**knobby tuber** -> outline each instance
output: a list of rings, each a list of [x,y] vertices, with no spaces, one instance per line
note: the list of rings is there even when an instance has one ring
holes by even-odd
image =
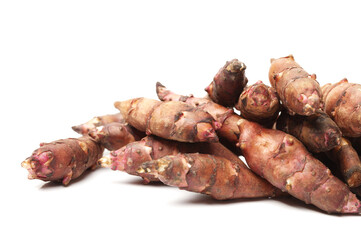
[[[296,114],[309,116],[314,114],[322,105],[322,94],[320,86],[316,79],[316,74],[311,75],[306,72],[300,65],[295,62],[293,56],[289,56],[277,59],[271,59],[271,66],[269,72],[269,79],[271,84],[276,90],[281,100],[283,105],[289,112],[292,115]]]
[[[339,82],[335,84],[328,84],[322,87],[323,94],[324,108],[325,112],[335,121],[340,128],[344,136],[351,137],[361,137],[361,85],[357,84],[349,83],[347,79],[344,79]]]
[[[137,171],[141,173],[146,173],[151,174],[167,185],[174,186],[193,192],[202,193],[210,195],[214,198],[220,200],[242,198],[273,197],[282,193],[278,189],[271,187],[268,183],[264,182],[254,181],[254,175],[249,175],[251,171],[244,171],[246,168],[238,163],[241,161],[233,161],[223,157],[206,154],[193,153],[191,154],[181,154],[168,156],[155,160],[143,163]]]
[[[349,186],[353,188],[361,186],[361,162],[358,155],[356,151],[348,140],[344,138],[341,138],[341,144],[333,149],[329,152],[327,154],[337,165],[344,179]]]
[[[315,153],[328,151],[339,145],[341,141],[342,134],[336,123],[326,114],[318,109],[314,115],[310,116],[303,116],[297,115],[291,116],[285,111],[283,111],[277,121],[277,129],[285,132],[294,136],[304,144],[309,151]]]
[[[258,81],[258,82],[250,86],[246,87],[240,96],[237,104],[235,107],[241,112],[241,116],[249,120],[257,122],[263,125],[271,127],[273,125],[279,114],[280,109],[280,105],[279,98],[274,88],[265,85],[262,81]]]
[[[237,103],[238,99],[244,88],[247,84],[248,80],[245,76],[246,65],[242,62],[241,62],[236,59],[230,60],[232,61],[227,61],[225,65],[220,69],[209,86],[205,89],[212,100],[217,103],[224,106],[229,107],[233,107]]]
[[[154,136],[147,136],[140,141],[131,143],[118,150],[114,151],[100,159],[99,162],[103,167],[108,167],[114,170],[126,171],[129,174],[140,176],[145,180],[145,184],[151,181],[160,181],[153,173],[141,172],[143,173],[136,172],[142,163],[161,158],[170,155],[176,155],[180,153],[198,153],[209,154],[222,157],[227,159],[227,162],[233,162],[237,169],[238,174],[243,177],[243,183],[248,183],[248,189],[243,189],[244,193],[247,194],[262,197],[270,197],[277,193],[276,188],[255,174],[234,154],[220,143],[181,143],[169,140],[167,140]],[[211,176],[202,176],[206,178]],[[201,168],[199,171],[203,171]]]
[[[187,96],[181,95],[174,93],[169,90],[163,85],[157,81],[156,88],[158,98],[162,101],[177,101],[184,102],[194,107],[202,110],[210,114],[217,122],[221,124],[221,127],[217,129],[217,134],[221,139],[225,139],[227,141],[226,145],[233,147],[238,143],[239,133],[237,122],[241,117],[233,112],[233,110],[220,105],[206,98],[197,98],[192,95]]]
[[[86,123],[75,126],[72,127],[73,130],[78,133],[84,135],[88,134],[90,130],[92,130],[96,128],[97,127],[102,126],[106,124],[114,122],[125,123],[125,121],[122,115],[123,114],[118,113],[116,114],[111,114],[102,116],[98,116],[93,118],[87,122]]]
[[[156,100],[144,98],[136,98],[120,102],[115,102],[115,106],[122,114],[126,119],[129,124],[141,131],[146,132],[147,135],[153,134],[167,139],[176,140],[182,142],[215,142],[219,140],[214,130],[219,127],[219,123],[215,122],[211,115],[201,110],[182,102],[161,102]]]
[[[267,180],[275,186],[308,204],[310,203],[327,212],[332,213],[361,213],[361,204],[354,194],[350,192],[347,186],[337,178],[333,176],[328,168],[310,154],[302,144],[296,138],[281,131],[272,129],[267,129],[256,123],[241,119],[238,123],[241,132],[239,143],[243,154],[249,166],[254,172]]]
[[[145,136],[145,133],[139,131],[126,123],[112,122],[99,127],[93,128],[95,129],[90,130],[88,134],[97,141],[101,143],[105,148],[111,151],[118,149],[124,146],[129,143],[139,140]]]
[[[96,166],[97,160],[102,156],[104,148],[92,138],[85,135],[84,137],[63,139],[48,143],[42,143],[38,149],[34,151],[32,155],[24,161],[22,162],[22,166],[29,171],[29,179],[39,179],[45,181],[62,181],[63,185],[68,185],[71,180],[76,178],[83,174],[84,171],[91,167]]]

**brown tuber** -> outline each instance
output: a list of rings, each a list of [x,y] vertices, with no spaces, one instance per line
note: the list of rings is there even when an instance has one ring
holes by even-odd
[[[212,100],[217,103],[224,106],[229,107],[233,107],[237,103],[238,99],[244,88],[247,84],[248,80],[245,76],[246,65],[242,62],[241,62],[236,59],[231,60],[227,62],[218,72],[209,86],[205,89]]]
[[[254,121],[259,123],[263,125],[271,127],[274,123],[278,116],[281,108],[280,105],[279,98],[274,88],[265,85],[262,81],[258,81],[258,82],[246,88],[245,89],[240,96],[237,104],[235,107],[241,112],[241,116],[248,120]]]
[[[326,114],[318,109],[314,115],[310,116],[303,116],[297,115],[293,116],[289,115],[286,111],[283,111],[277,121],[277,129],[285,132],[294,136],[304,144],[309,151],[315,153],[328,151],[339,145],[341,141],[342,134],[340,130],[334,121]]]
[[[266,182],[258,181],[254,181],[254,175],[242,165],[240,165],[240,161],[233,161],[224,157],[210,155],[206,154],[193,153],[191,154],[182,154],[167,156],[156,160],[143,163],[137,172],[151,174],[167,185],[174,186],[190,191],[209,195],[216,199],[220,200],[244,198],[273,197],[281,194],[280,190],[273,187]]]
[[[180,141],[181,142],[215,142],[219,140],[215,132],[215,128],[219,127],[219,123],[215,122],[211,115],[199,109],[197,109],[183,102],[161,102],[156,100],[144,98],[137,98],[119,102],[115,102],[115,106],[122,114],[126,119],[129,124],[148,135],[153,134],[167,139]]]
[[[296,114],[309,116],[314,114],[321,106],[322,94],[319,84],[316,80],[316,75],[310,75],[298,64],[294,61],[294,57],[292,55],[277,59],[271,59],[271,66],[269,72],[269,79],[271,84],[276,90],[281,100],[283,105],[289,112],[292,115]]]
[[[323,94],[324,108],[325,112],[335,121],[340,128],[344,136],[351,137],[361,137],[361,85],[357,84],[349,83],[347,79],[344,79],[339,82],[335,84],[328,84],[322,87]]]
[[[85,137],[63,139],[48,143],[42,143],[38,149],[33,152],[32,156],[31,156],[22,162],[22,166],[29,171],[29,179],[39,179],[45,181],[62,181],[63,185],[68,185],[71,180],[76,178],[83,174],[87,169],[96,165],[98,159],[102,156],[104,148],[90,137],[84,136]]]
[[[98,116],[93,118],[87,122],[86,123],[75,126],[72,127],[73,130],[78,133],[84,135],[88,134],[90,131],[95,129],[96,127],[103,126],[109,123],[117,122],[121,123],[125,123],[125,121],[122,115],[123,114],[118,113],[116,114],[111,114],[102,116]]]

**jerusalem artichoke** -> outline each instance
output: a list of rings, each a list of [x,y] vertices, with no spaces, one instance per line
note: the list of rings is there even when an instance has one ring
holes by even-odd
[[[42,143],[38,149],[34,151],[32,155],[24,161],[22,162],[22,166],[29,171],[29,179],[39,179],[45,181],[62,181],[63,185],[68,185],[70,181],[82,175],[85,170],[93,166],[96,166],[97,160],[102,156],[104,148],[90,137],[84,136],[85,137],[63,139],[48,143]]]
[[[324,108],[325,112],[335,121],[340,128],[344,136],[351,137],[361,137],[361,85],[349,83],[347,79],[344,79],[339,82],[335,84],[327,84],[322,87],[323,94]]]
[[[261,125],[242,119],[238,123],[241,135],[240,134],[239,144],[243,154],[249,166],[254,172],[267,180],[275,186],[297,198],[307,203],[311,203],[324,211],[331,213],[361,213],[361,204],[354,194],[352,194],[346,185],[338,179],[332,175],[329,169],[311,155],[302,144],[296,138],[281,131],[263,128]]]
[[[310,116],[303,116],[297,115],[293,116],[289,115],[286,111],[283,111],[277,121],[277,129],[285,132],[294,136],[304,144],[309,151],[315,153],[328,151],[335,147],[339,145],[341,140],[342,134],[340,130],[334,121],[326,114],[318,109],[314,115]]]
[[[118,108],[129,124],[141,131],[146,132],[147,135],[153,134],[164,138],[184,142],[200,142],[204,141],[213,142],[219,141],[215,131],[219,126],[219,123],[215,122],[211,115],[201,110],[182,102],[161,102],[156,100],[144,98],[136,98],[125,101],[114,103],[115,107]]]
[[[210,155],[206,154],[193,153],[191,154],[181,154],[170,156],[166,156],[159,159],[143,163],[137,171],[140,173],[146,173],[151,174],[167,185],[175,186],[189,191],[211,195],[214,198],[219,200],[243,198],[272,197],[277,196],[281,194],[280,190],[270,186],[267,182],[254,181],[254,175],[249,171],[243,171],[246,169],[241,165],[239,165],[240,161],[235,162],[224,157]]]
[[[283,104],[292,116],[296,113],[296,114],[309,116],[314,114],[321,106],[322,94],[319,84],[316,80],[316,74],[310,75],[294,61],[293,55],[289,56],[277,59],[271,59],[271,66],[269,72],[269,79],[271,84],[276,90]]]
[[[266,85],[261,81],[258,82],[250,86],[246,87],[240,96],[237,104],[235,107],[241,112],[241,116],[249,120],[257,122],[263,125],[272,126],[277,118],[279,114],[280,109],[280,105],[279,98],[276,92],[273,88]]]
[[[233,107],[237,103],[238,99],[244,88],[247,84],[248,80],[245,76],[246,65],[236,59],[230,60],[232,61],[227,61],[225,65],[220,69],[209,86],[205,89],[212,100],[217,103],[224,106],[229,107]]]
[[[80,125],[74,126],[72,128],[74,131],[80,134],[85,135],[89,133],[89,131],[94,129],[97,127],[102,126],[109,123],[115,122],[124,123],[125,121],[122,115],[123,114],[118,113],[117,114],[113,114],[95,117],[85,123]]]

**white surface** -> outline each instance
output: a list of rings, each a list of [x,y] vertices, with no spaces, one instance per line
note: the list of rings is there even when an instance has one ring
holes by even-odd
[[[347,1],[303,1],[296,3],[289,1],[253,1],[249,4],[238,1],[184,1],[177,3],[154,1],[12,1],[0,2],[0,31],[1,127],[1,196],[0,201],[1,239],[74,239],[78,238],[121,239],[135,238],[156,239],[194,239],[198,238],[239,239],[281,239],[330,238],[358,238],[361,216],[340,216],[328,215],[294,200],[248,200],[217,202],[205,196],[160,185],[143,186],[138,178],[106,169],[94,171],[67,187],[27,179],[27,172],[20,167],[20,162],[30,155],[39,143],[78,135],[69,128],[94,116],[116,112],[112,102],[140,96],[155,98],[155,82],[160,81],[170,89],[183,94],[193,93],[197,96],[204,96],[203,90],[226,60],[237,58],[246,63],[248,77],[251,83],[261,80],[267,82],[269,59],[293,54],[296,60],[310,73],[316,73],[320,83],[335,82],[345,77],[354,82],[360,82],[361,38],[359,34],[361,18],[357,5]]]

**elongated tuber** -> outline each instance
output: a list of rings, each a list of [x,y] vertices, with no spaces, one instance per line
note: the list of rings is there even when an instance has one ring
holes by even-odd
[[[45,181],[62,181],[63,185],[68,185],[71,180],[76,178],[83,174],[84,171],[91,167],[96,166],[97,160],[102,156],[104,148],[90,137],[84,136],[85,137],[63,139],[48,143],[42,143],[38,149],[34,151],[32,155],[24,161],[22,163],[22,167],[26,168],[29,172],[29,179],[39,179]]]
[[[359,157],[356,151],[348,140],[344,138],[341,138],[341,144],[333,149],[329,152],[327,154],[337,165],[344,179],[348,185],[353,188],[361,186],[361,162]]]
[[[269,72],[269,79],[271,84],[276,90],[283,104],[291,115],[298,114],[307,116],[312,115],[321,107],[322,95],[321,89],[319,84],[316,80],[316,74],[311,75],[306,72],[300,65],[295,62],[293,56],[289,56],[277,59],[271,59],[271,66]]]
[[[244,88],[247,84],[248,80],[245,76],[246,65],[236,59],[231,60],[227,62],[218,72],[209,86],[205,89],[212,100],[217,103],[224,106],[229,107],[233,107],[237,103],[238,99]]]
[[[145,162],[158,159],[170,155],[176,155],[180,153],[198,153],[209,154],[222,157],[227,159],[227,162],[233,162],[237,168],[238,174],[243,175],[243,183],[249,183],[248,195],[252,193],[256,196],[264,197],[271,196],[277,191],[276,188],[263,179],[259,177],[251,171],[248,168],[238,157],[220,143],[181,143],[169,140],[167,140],[154,136],[147,136],[140,141],[131,143],[120,149],[112,152],[107,156],[105,156],[98,161],[104,167],[108,167],[114,170],[124,171],[130,174],[140,176],[144,179],[146,183],[152,181],[160,181],[153,173],[144,172],[140,173],[136,170]],[[203,176],[206,178],[210,176]]]
[[[267,183],[259,185],[259,182],[255,182],[253,176],[249,176],[244,167],[237,162],[231,161],[227,158],[206,154],[193,153],[191,154],[182,154],[167,156],[156,160],[143,163],[137,172],[152,174],[165,184],[178,187],[185,190],[210,195],[214,198],[219,200],[243,198],[274,197],[282,194],[280,190],[271,186]]]
[[[342,134],[336,123],[326,114],[318,109],[314,115],[310,116],[303,116],[297,115],[293,116],[289,115],[286,111],[283,111],[277,121],[277,129],[285,132],[294,136],[304,144],[309,151],[315,153],[328,151],[339,145],[341,141]]]
[[[272,126],[277,118],[279,114],[281,108],[278,96],[274,88],[265,85],[262,81],[258,81],[258,82],[250,86],[246,87],[240,96],[237,104],[235,107],[241,112],[241,116],[249,120],[254,121],[267,126]]]
[[[357,84],[349,83],[347,79],[344,79],[339,82],[335,84],[328,84],[322,87],[323,94],[324,108],[325,112],[335,121],[340,128],[344,136],[351,137],[361,137],[361,85]]]
[[[241,119],[238,123],[241,132],[239,143],[243,154],[249,166],[254,172],[267,180],[275,186],[308,204],[310,203],[327,212],[332,213],[361,213],[361,204],[354,194],[353,195],[345,184],[331,174],[330,170],[318,160],[314,158],[296,138],[281,131],[271,129],[267,129],[256,123]]]
[[[192,95],[187,96],[181,95],[174,93],[169,90],[163,85],[157,81],[156,88],[158,98],[162,101],[177,101],[184,102],[194,107],[202,110],[210,114],[217,122],[221,124],[221,128],[217,129],[217,134],[221,139],[225,139],[227,141],[226,145],[234,146],[238,143],[239,133],[237,122],[241,117],[233,112],[233,110],[229,109],[214,102],[206,98],[197,98]]]
[[[97,127],[102,126],[106,124],[114,122],[125,123],[125,121],[122,115],[123,114],[118,113],[116,114],[112,114],[101,116],[95,117],[90,120],[87,122],[86,123],[75,126],[72,127],[73,130],[78,133],[84,135],[88,134],[90,130],[94,130]]]
[[[145,133],[139,131],[126,123],[112,122],[96,128],[89,131],[89,135],[97,141],[101,143],[105,148],[111,151],[118,149],[124,146],[129,143],[139,140],[145,136]]]
[[[167,139],[176,140],[182,142],[215,142],[219,140],[215,132],[215,128],[219,127],[219,123],[215,122],[211,115],[201,110],[182,102],[161,102],[156,100],[144,98],[137,98],[115,103],[115,107],[118,108],[129,124],[141,131],[146,132],[147,135],[153,134]]]

